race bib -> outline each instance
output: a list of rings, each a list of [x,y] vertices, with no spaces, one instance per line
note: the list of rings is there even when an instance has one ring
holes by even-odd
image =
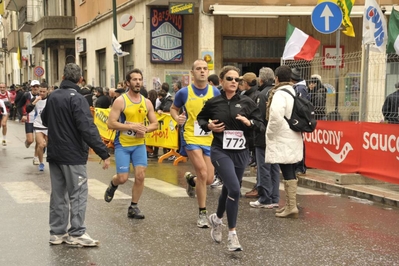
[[[245,149],[246,139],[242,130],[226,130],[224,131],[223,140],[223,149],[234,150],[241,150]]]
[[[204,131],[199,125],[197,119],[194,123],[194,136],[199,137],[203,137],[208,136],[212,133],[211,131],[207,132]]]
[[[121,131],[121,134],[131,137],[136,137],[136,132],[132,130],[127,130],[125,131]],[[131,124],[131,122],[125,121],[125,124]]]

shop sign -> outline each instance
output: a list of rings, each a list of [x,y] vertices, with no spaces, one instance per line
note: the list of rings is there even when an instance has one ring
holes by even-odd
[[[194,14],[194,3],[169,3],[169,8],[170,14],[185,15],[190,15]]]
[[[337,64],[336,61],[336,47],[334,46],[323,46],[323,67],[326,68],[335,68]],[[344,52],[344,46],[340,46],[339,49],[339,63],[338,61],[339,68],[343,68],[344,66],[343,54]]]

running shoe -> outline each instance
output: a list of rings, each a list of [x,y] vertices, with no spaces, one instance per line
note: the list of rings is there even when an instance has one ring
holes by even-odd
[[[185,179],[187,183],[186,191],[189,197],[194,198],[195,196],[195,186],[191,186],[190,183],[190,179],[194,177],[194,175],[189,172],[186,172],[184,175]]]
[[[232,234],[234,235],[229,235],[228,240],[228,250],[231,251],[241,251],[243,250],[241,245],[240,244],[238,240],[238,238],[236,234]]]
[[[205,211],[201,211],[198,218],[197,222],[197,226],[200,228],[208,228],[210,227],[207,216],[207,212]]]
[[[6,140],[2,140],[2,146],[7,146],[7,144]]]
[[[174,161],[176,158],[177,157],[173,155],[169,157],[168,160],[169,161]]]
[[[257,199],[257,201],[250,202],[249,205],[254,208],[258,208],[273,209],[274,207],[274,205],[272,204],[266,204],[260,203]]]
[[[33,160],[33,165],[39,165],[40,163],[39,159],[37,158],[39,157],[34,157]]]
[[[67,238],[68,238],[68,234],[63,234],[65,235],[50,235],[49,243],[52,245],[58,245],[63,243],[66,242]]]
[[[65,242],[70,245],[73,245],[85,247],[91,247],[98,246],[100,241],[92,239],[86,232],[85,234],[84,234],[80,236],[68,236],[67,240]]]
[[[45,166],[44,163],[40,163],[38,167],[39,171],[44,171]]]
[[[215,175],[213,183],[209,186],[212,188],[218,188],[223,186],[223,183],[221,179],[216,175]]]
[[[128,210],[128,214],[126,215],[130,218],[137,219],[144,219],[145,217],[143,213],[142,213],[138,207],[139,206],[129,206]]]
[[[104,194],[104,200],[109,203],[110,202],[111,202],[114,196],[115,191],[117,190],[117,185],[115,188],[112,184],[112,180],[109,185]]]
[[[223,226],[225,226],[221,221],[219,222],[216,221],[217,216],[215,212],[214,214],[212,214],[208,217],[209,223],[211,227],[211,236],[213,240],[217,243],[220,243],[222,240],[222,234]]]

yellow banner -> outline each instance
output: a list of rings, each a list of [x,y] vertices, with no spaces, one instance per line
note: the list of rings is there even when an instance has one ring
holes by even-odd
[[[179,134],[176,122],[172,118],[170,114],[165,113],[160,115],[157,112],[156,115],[158,122],[158,128],[156,131],[146,134],[145,141],[147,146],[154,146],[177,150],[178,148],[178,140]],[[101,137],[106,140],[114,140],[116,132],[108,129],[107,124],[108,116],[109,118],[110,109],[95,108],[94,117],[94,122],[98,129]]]
[[[341,8],[343,16],[342,25],[345,28],[342,32],[346,35],[351,37],[355,37],[354,27],[353,26],[350,20],[350,13],[353,6],[355,2],[355,0],[329,0],[327,1],[335,3]],[[326,2],[326,0],[318,0],[318,4],[322,2]]]
[[[2,15],[3,17],[4,13],[4,0],[0,0],[0,15]]]

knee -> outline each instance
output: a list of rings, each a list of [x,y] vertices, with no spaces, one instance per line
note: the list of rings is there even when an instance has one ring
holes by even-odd
[[[228,194],[228,198],[235,201],[238,201],[240,197],[240,188],[238,187],[239,188],[235,188],[229,191]]]
[[[124,184],[128,179],[128,173],[124,174],[118,174],[113,178],[116,182],[113,184],[116,185],[115,183],[120,184]]]
[[[144,172],[140,173],[135,173],[135,182],[141,183],[144,182],[145,174]]]

